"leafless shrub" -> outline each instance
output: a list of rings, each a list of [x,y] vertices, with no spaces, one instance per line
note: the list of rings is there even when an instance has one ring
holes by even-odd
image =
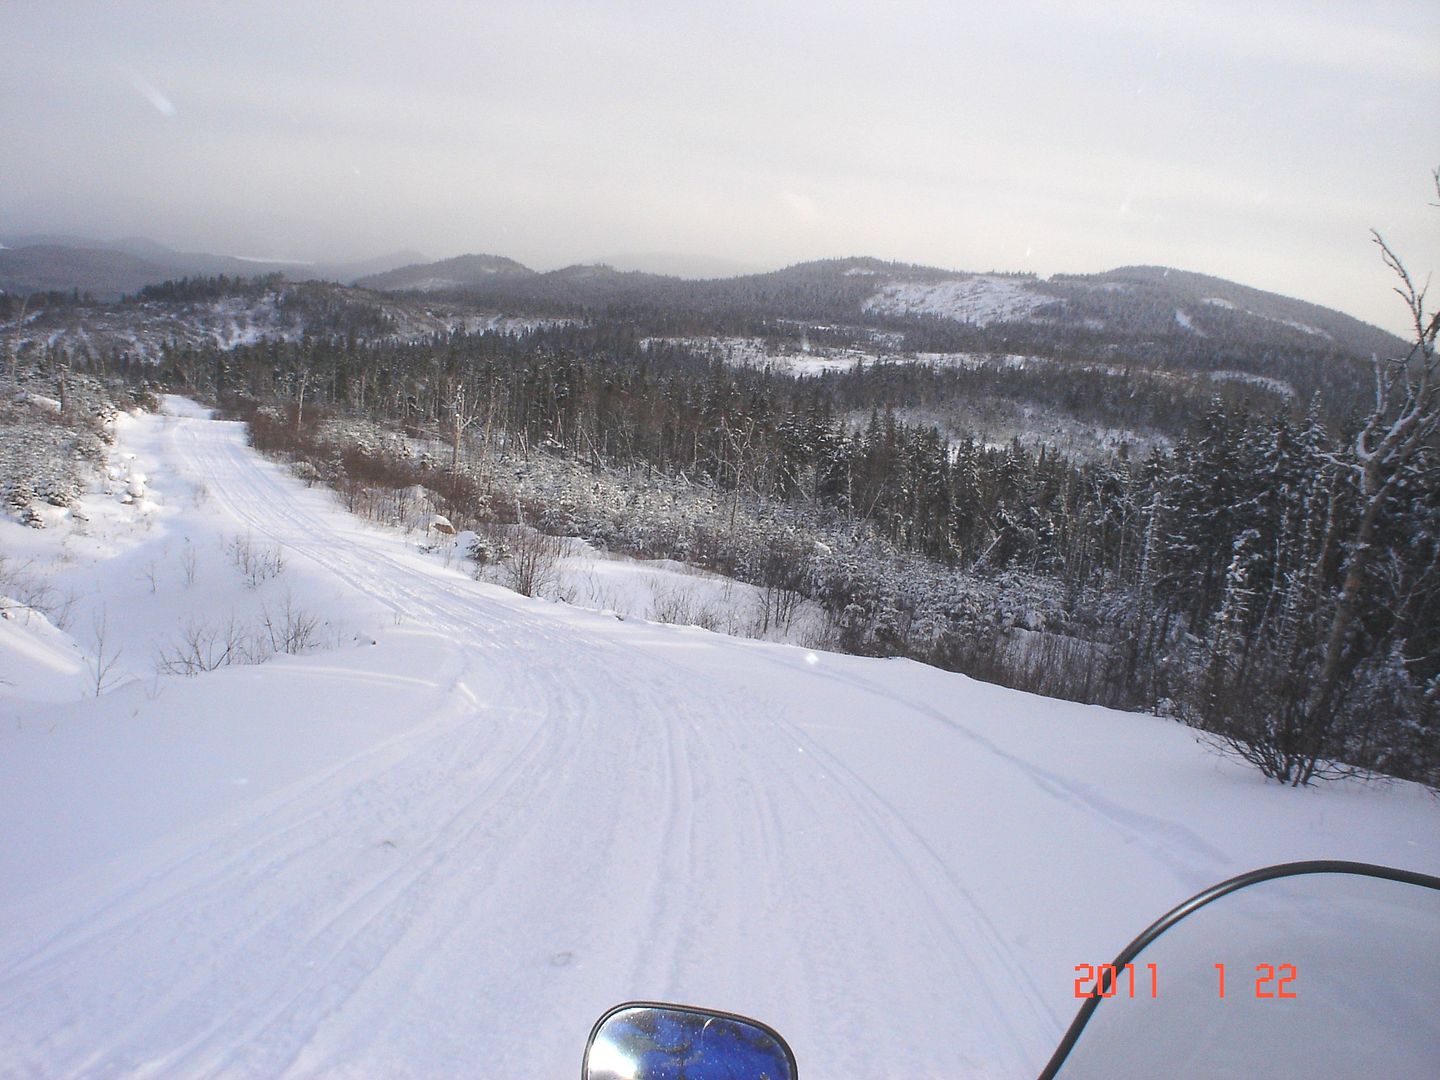
[[[180,638],[160,650],[156,662],[156,669],[158,674],[192,676],[230,665],[254,662],[249,637],[232,614],[224,623],[190,621],[186,626]]]
[[[49,617],[53,625],[62,630],[67,630],[70,626],[74,604],[77,602],[78,597],[75,591],[71,589],[53,599],[49,611]]]
[[[1104,697],[1103,691],[1113,677],[1115,665],[1110,650],[1105,645],[1055,633],[1011,628],[995,640],[995,660],[1005,685],[1052,697],[1091,701]]]
[[[108,632],[108,614],[103,605],[100,610],[92,616],[92,631],[95,642],[95,653],[85,659],[94,696],[98,697],[114,685],[116,678],[113,670],[123,650],[113,644]]]
[[[812,547],[797,539],[788,537],[771,537],[766,542],[760,566],[760,623],[758,636],[762,636],[773,626],[783,631],[788,630],[803,599],[805,590],[810,578],[810,556]]]
[[[262,664],[278,654],[297,655],[320,647],[324,622],[319,616],[297,607],[288,592],[282,605],[275,609],[263,605],[257,622],[246,626],[233,613],[223,621],[190,621],[180,636],[157,653],[156,674],[193,676],[227,666]]]
[[[485,512],[488,500],[475,479],[466,473],[453,471],[428,475],[425,480],[425,486],[435,497],[440,513],[457,525],[479,517]]]
[[[33,571],[31,562],[19,563],[0,553],[0,596],[8,599],[0,601],[0,605],[7,609],[11,607],[27,608],[41,613],[55,621],[57,595],[55,589]]]
[[[832,652],[839,651],[838,633],[835,619],[827,613],[825,618],[813,621],[802,633],[796,643],[802,647],[818,652]]]
[[[699,626],[709,630],[720,630],[722,623],[722,612],[713,602],[699,598],[694,590],[677,585],[658,587],[654,591],[647,618],[653,621],[670,624]]]
[[[232,562],[242,575],[250,588],[256,588],[265,581],[278,576],[284,571],[284,554],[278,546],[268,545],[264,546],[256,545],[249,536],[237,536],[230,544],[228,549]]]
[[[76,596],[72,589],[60,593],[32,568],[33,562],[16,563],[0,551],[0,599],[0,612],[11,612],[15,609],[35,612],[48,618],[51,624],[65,630],[71,623],[71,612],[75,605]]]
[[[288,591],[282,606],[274,613],[267,607],[262,607],[261,621],[264,633],[264,643],[270,653],[301,654],[317,647],[322,620],[316,615],[296,608]]]
[[[601,584],[593,572],[589,572],[581,579],[580,586],[583,587],[584,606],[600,610],[616,610],[619,606],[619,594],[613,587]]]
[[[555,584],[563,547],[561,539],[526,527],[520,527],[509,533],[506,556],[502,562],[507,585],[523,596],[534,596]]]
[[[193,545],[187,543],[181,560],[183,579],[186,589],[191,588],[197,579],[198,567],[198,554]]]

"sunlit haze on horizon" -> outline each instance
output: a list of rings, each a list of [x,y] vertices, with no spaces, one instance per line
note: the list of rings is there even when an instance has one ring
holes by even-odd
[[[1378,228],[1419,276],[1440,267],[1440,227],[1431,172],[1440,162],[1440,140],[1428,114],[1440,95],[1440,6],[1428,1],[1246,4],[1223,2],[1069,4],[1038,0],[1010,4],[793,2],[709,4],[502,2],[155,4],[122,5],[20,0],[6,5],[0,84],[0,236],[56,232],[105,239],[138,234],[179,249],[293,260],[347,260],[414,248],[433,260],[471,251],[506,255],[539,269],[629,253],[680,253],[758,270],[828,256],[867,255],[965,270],[1096,272],[1127,264],[1159,264],[1208,273],[1336,308],[1395,330],[1405,327],[1369,232]]]

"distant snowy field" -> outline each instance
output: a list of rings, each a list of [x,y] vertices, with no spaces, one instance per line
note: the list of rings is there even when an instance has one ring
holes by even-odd
[[[574,550],[565,572],[574,604],[525,599],[470,577],[454,554],[363,523],[246,448],[241,428],[169,398],[169,415],[123,417],[109,470],[75,516],[57,514],[42,531],[0,520],[7,584],[0,648],[0,1072],[20,1076],[573,1076],[591,1023],[607,1006],[632,997],[683,1000],[760,1016],[788,1036],[807,1077],[1033,1076],[1074,1012],[1073,965],[1107,958],[1160,912],[1205,885],[1252,866],[1303,858],[1353,858],[1440,872],[1440,812],[1431,796],[1409,784],[1283,789],[1204,749],[1176,723],[1015,693],[912,663],[846,657],[645,620],[659,593],[687,587],[698,604],[744,609],[744,588],[670,564],[639,564]],[[230,643],[253,659],[300,622],[312,649],[188,676],[164,671]],[[22,605],[45,592],[53,620]]]
[[[767,368],[779,373],[797,377],[820,375],[828,372],[849,370],[886,359],[897,359],[893,354],[882,354],[859,349],[826,347],[813,349],[781,348],[767,343],[764,339],[732,336],[664,339],[649,339],[656,342],[667,341],[684,345],[700,353],[737,367]]]
[[[695,351],[734,366],[766,369],[796,377],[810,376],[885,363],[926,365],[942,368],[1023,368],[1040,365],[1054,366],[1057,362],[1047,358],[1014,354],[963,352],[938,353],[934,352],[873,351],[864,349],[824,346],[787,347],[774,345],[762,338],[712,336],[687,338],[648,339],[646,343],[666,342],[683,345]]]

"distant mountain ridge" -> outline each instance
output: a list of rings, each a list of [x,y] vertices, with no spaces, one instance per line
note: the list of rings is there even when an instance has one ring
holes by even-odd
[[[622,272],[640,272],[692,280],[703,280],[746,276],[762,272],[758,267],[727,259],[679,252],[629,252],[606,255],[587,260],[589,265],[605,265]]]
[[[382,291],[410,291],[429,292],[464,289],[485,284],[495,278],[526,278],[535,276],[536,272],[507,257],[484,254],[468,254],[434,262],[419,262],[359,278],[354,283],[359,287]]]
[[[96,240],[60,234],[0,235],[0,291],[19,293],[78,290],[106,302],[137,291],[145,286],[186,277],[223,275],[242,278],[259,277],[278,272],[294,279],[315,279],[346,283],[408,263],[422,262],[424,257],[411,250],[347,263],[318,264],[177,251],[144,237],[127,237],[114,240]]]
[[[1161,308],[1188,332],[1223,334],[1237,330],[1240,324],[1257,321],[1272,324],[1314,339],[1331,342],[1362,354],[1390,351],[1400,342],[1396,336],[1337,310],[1204,274],[1155,266],[1130,266],[1092,275],[1056,275],[1048,284],[1063,291],[1070,285],[1092,292],[1116,288],[1134,298],[1135,306],[1149,306],[1152,320]],[[1066,297],[1078,306],[1083,306],[1080,298],[1069,292]]]
[[[1400,340],[1385,331],[1337,311],[1207,275],[1161,267],[1133,266],[1087,275],[1059,275],[1046,279],[1025,273],[965,272],[858,256],[810,261],[772,272],[696,281],[596,264],[538,273],[510,259],[491,255],[470,255],[360,279],[356,285],[381,291],[430,293],[502,307],[552,305],[571,313],[623,305],[725,313],[760,310],[777,317],[860,321],[869,317],[930,319],[982,328],[1005,323],[1060,328],[1082,339],[1120,335],[1127,338],[1257,340],[1288,349],[1297,343],[1360,356],[1394,350]]]
[[[29,315],[20,333],[0,328],[18,344],[96,356],[155,359],[169,341],[232,348],[266,339],[294,341],[307,336],[414,344],[444,340],[454,334],[555,332],[559,338],[613,328],[623,340],[658,342],[722,362],[761,362],[808,375],[868,363],[995,367],[997,380],[1034,380],[1027,367],[1090,393],[1132,393],[1131,378],[1162,388],[1144,399],[1155,417],[1173,417],[1175,396],[1226,393],[1228,401],[1245,397],[1258,408],[1301,407],[1322,392],[1332,418],[1352,414],[1374,393],[1369,358],[1403,353],[1402,340],[1341,313],[1211,276],[1158,267],[1132,266],[1089,275],[969,273],[864,257],[817,260],[766,273],[724,279],[690,280],[599,265],[578,265],[540,273],[502,255],[469,255],[431,263],[419,262],[361,278],[362,287],[281,277],[259,288],[240,280],[257,271],[249,262],[228,284],[196,280],[115,305],[52,303]],[[38,245],[0,252],[0,272],[19,269],[45,289],[69,292],[70,259],[108,292],[134,295],[165,268],[126,252]],[[1138,427],[1162,423],[1136,412]]]
[[[7,241],[6,249],[0,250],[0,291],[24,294],[51,291],[69,292],[75,289],[107,301],[138,290],[142,286],[186,274],[175,272],[174,266],[165,266],[123,251],[66,247],[54,244],[40,244],[12,248]]]
[[[540,273],[505,255],[471,254],[430,262],[410,251],[348,264],[313,265],[176,251],[139,236],[97,243],[66,236],[0,236],[0,290],[18,293],[77,290],[108,301],[163,281],[190,276],[254,277],[277,273],[293,280],[335,281],[382,293],[414,293],[532,314],[576,315],[617,306],[727,315],[758,312],[773,317],[827,321],[926,320],[979,329],[1003,325],[1032,328],[1027,333],[1061,333],[1088,347],[1105,338],[1168,340],[1178,342],[1243,340],[1263,346],[1328,350],[1361,357],[1394,351],[1400,339],[1341,312],[1208,275],[1154,266],[1129,266],[1093,274],[1065,274],[1043,279],[1031,274],[965,272],[865,257],[813,260],[766,273],[698,279],[586,263]]]

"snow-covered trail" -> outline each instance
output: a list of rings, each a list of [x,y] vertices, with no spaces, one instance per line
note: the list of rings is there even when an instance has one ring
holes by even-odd
[[[1020,695],[913,664],[824,655],[528,601],[446,570],[349,516],[246,448],[240,426],[192,417],[138,420],[133,438],[179,482],[205,485],[209,513],[285,551],[291,566],[390,613],[375,645],[208,674],[152,699],[134,690],[136,724],[183,693],[243,696],[273,678],[299,688],[293,713],[256,718],[276,757],[322,711],[333,724],[386,685],[412,687],[415,706],[374,739],[342,745],[299,777],[203,820],[178,822],[20,892],[0,913],[0,1073],[7,1075],[349,1075],[534,1077],[574,1075],[589,1025],[609,1004],[635,997],[689,1001],[761,1016],[790,1038],[806,1076],[1030,1076],[1070,1018],[1072,965],[1105,958],[1162,909],[1198,887],[1250,865],[1312,856],[1361,857],[1437,870],[1434,808],[1410,789],[1295,792],[1270,787],[1199,749],[1178,725]],[[146,752],[185,755],[184,734]],[[76,723],[72,705],[54,712],[53,724]]]

